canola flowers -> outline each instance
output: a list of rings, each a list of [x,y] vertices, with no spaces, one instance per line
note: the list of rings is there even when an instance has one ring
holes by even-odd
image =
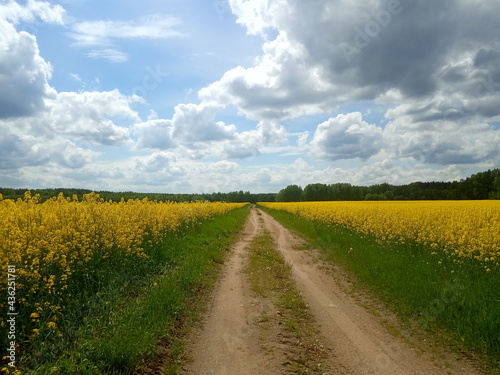
[[[145,247],[152,246],[166,236],[173,235],[180,227],[193,226],[212,217],[245,205],[241,203],[201,202],[186,203],[154,202],[147,199],[115,202],[106,202],[94,193],[84,195],[81,202],[76,195],[70,198],[60,195],[41,203],[38,196],[32,196],[28,191],[24,198],[16,201],[0,198],[0,296],[7,296],[7,275],[10,266],[16,269],[16,310],[23,314],[18,317],[17,329],[21,337],[23,332],[32,340],[46,331],[60,334],[58,327],[64,313],[64,303],[72,298],[68,288],[75,273],[84,274],[89,267],[98,267],[106,258],[118,259],[121,263],[131,259],[148,259]],[[3,332],[7,325],[5,316],[0,316],[0,327]],[[0,299],[0,311],[6,309],[6,297]]]
[[[334,225],[340,225],[359,232],[374,236],[377,240],[385,242],[414,243],[422,244],[436,250],[441,250],[456,257],[457,261],[466,258],[474,259],[483,263],[486,271],[499,267],[500,261],[500,201],[489,200],[487,201],[406,201],[362,202],[304,202],[282,203],[259,203],[263,206],[279,210],[284,210],[302,218]]]

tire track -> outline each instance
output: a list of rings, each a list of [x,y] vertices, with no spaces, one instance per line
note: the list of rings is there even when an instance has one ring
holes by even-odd
[[[256,375],[260,374],[279,375],[290,373],[286,365],[278,360],[291,351],[290,343],[278,342],[282,327],[275,324],[276,342],[266,342],[265,346],[278,349],[279,353],[266,352],[262,351],[262,326],[260,322],[264,305],[270,303],[259,298],[252,292],[245,269],[248,263],[247,245],[267,228],[286,262],[292,266],[292,278],[310,310],[315,326],[319,327],[320,335],[317,342],[325,346],[328,355],[324,362],[324,371],[318,372],[324,375],[386,375],[390,374],[405,375],[481,375],[478,371],[466,363],[454,363],[451,367],[437,366],[428,353],[419,354],[407,344],[390,334],[377,318],[340,287],[337,281],[324,270],[310,251],[296,250],[294,246],[301,242],[279,223],[263,211],[253,207],[240,240],[235,244],[214,293],[212,302],[202,327],[194,331],[187,357],[191,359],[182,369],[184,374],[205,375],[211,374],[224,375]],[[267,312],[273,309],[267,305]],[[259,223],[259,216],[264,220]]]
[[[261,230],[255,210],[252,210],[241,239],[234,245],[231,256],[226,263],[224,273],[215,290],[213,299],[203,326],[196,338],[187,356],[193,360],[182,368],[184,373],[196,375],[206,375],[210,374],[225,375],[241,374],[245,375],[264,374],[268,372],[261,372],[266,368],[265,359],[260,352],[258,341],[258,329],[254,323],[260,314],[252,299],[252,294],[244,271],[248,260],[246,248],[248,244]]]
[[[479,374],[475,369],[464,363],[457,369],[437,367],[428,354],[419,355],[405,343],[391,335],[383,325],[369,312],[355,301],[339,287],[330,275],[326,273],[308,252],[293,248],[298,241],[295,237],[271,216],[262,212],[266,227],[273,235],[284,258],[292,267],[293,276],[298,288],[302,293],[304,299],[309,305],[312,315],[320,326],[323,338],[332,349],[336,359],[345,370],[344,374],[378,374],[382,375],[391,374],[412,375]]]

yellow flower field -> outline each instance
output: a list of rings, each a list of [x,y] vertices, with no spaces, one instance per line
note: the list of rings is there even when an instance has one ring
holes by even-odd
[[[415,242],[441,249],[459,257],[471,258],[484,262],[485,269],[489,271],[494,267],[498,267],[500,262],[500,201],[496,200],[486,201],[406,201],[362,202],[311,202],[277,203],[259,203],[263,206],[275,209],[288,211],[305,219],[340,225],[367,234],[375,236],[379,241]]]
[[[221,214],[245,205],[240,203],[221,203],[199,202],[189,203],[155,202],[146,199],[115,202],[105,202],[96,194],[86,194],[81,201],[75,196],[69,198],[61,195],[41,203],[38,196],[32,197],[28,191],[24,198],[16,201],[0,198],[0,270],[1,278],[4,282],[0,283],[0,295],[7,296],[7,273],[15,274],[16,311],[25,310],[32,323],[32,337],[37,336],[42,329],[56,330],[62,307],[58,305],[65,294],[72,276],[77,271],[85,268],[87,264],[111,257],[124,261],[131,258],[148,258],[143,247],[155,243],[165,236],[172,234],[181,226],[193,224],[206,220],[217,214]],[[0,317],[0,326],[5,327],[4,317]],[[6,307],[5,301],[0,301],[0,308]],[[45,321],[40,321],[43,310]]]

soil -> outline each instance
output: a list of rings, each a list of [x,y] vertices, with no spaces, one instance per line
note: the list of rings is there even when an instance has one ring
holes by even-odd
[[[198,374],[237,375],[306,373],[368,375],[406,374],[411,375],[424,374],[429,375],[462,374],[473,375],[482,374],[471,362],[452,353],[444,353],[432,343],[420,342],[416,344],[402,334],[405,330],[390,311],[384,309],[383,304],[358,291],[354,291],[347,275],[340,269],[324,261],[316,250],[305,249],[304,242],[263,211],[253,208],[241,238],[236,244],[217,285],[210,305],[201,325],[192,331],[182,374]],[[276,318],[262,323],[263,310],[268,314],[274,309],[252,292],[245,271],[247,264],[247,248],[250,241],[266,229],[270,232],[285,260],[291,265],[293,280],[310,310],[317,337],[317,346],[322,349],[321,361],[315,368],[291,366],[301,342],[283,340],[288,336],[286,330]],[[397,338],[392,332],[398,332]]]

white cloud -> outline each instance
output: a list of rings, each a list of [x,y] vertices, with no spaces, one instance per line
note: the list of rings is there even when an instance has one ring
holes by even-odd
[[[174,28],[179,24],[178,20],[170,16],[164,15],[151,15],[153,16],[143,17],[137,20],[128,21],[90,21],[77,23],[72,26],[73,32],[71,35],[77,46],[99,46],[111,44],[113,39],[163,39],[182,36],[182,34]]]
[[[84,54],[88,57],[92,59],[103,59],[113,63],[122,63],[128,61],[129,55],[123,52],[110,48],[103,49],[97,50],[92,50]]]
[[[398,91],[405,97],[416,99],[435,93],[440,87],[437,77],[446,67],[460,68],[462,55],[472,62],[465,71],[448,76],[449,92],[464,91],[464,101],[471,98],[481,81],[490,81],[480,89],[482,98],[477,108],[481,113],[499,115],[497,103],[500,93],[500,72],[498,68],[498,21],[493,15],[500,5],[494,2],[479,8],[474,0],[460,0],[453,6],[446,2],[441,2],[431,9],[423,3],[374,1],[366,2],[346,0],[305,2],[286,0],[275,1],[265,0],[230,0],[229,4],[239,23],[245,26],[249,34],[264,35],[274,29],[276,37],[264,44],[262,57],[251,68],[238,67],[226,72],[220,80],[199,91],[200,98],[226,105],[234,104],[242,114],[253,119],[292,119],[305,115],[332,111],[340,104],[354,100],[372,100],[392,91]],[[353,55],[347,56],[341,45],[349,45],[357,51]],[[470,17],[483,20],[477,24],[469,22]],[[457,33],[446,32],[451,28],[456,29]],[[447,14],[441,19],[438,14]]]
[[[44,107],[44,100],[54,96],[55,92],[49,85],[47,81],[51,78],[52,66],[41,57],[37,42],[35,37],[25,32],[17,32],[11,23],[0,19],[0,53],[0,118],[7,118],[33,115]]]
[[[59,140],[51,140],[43,146],[50,149],[52,154],[50,158],[51,161],[55,162],[64,167],[74,169],[79,169],[95,160],[100,155],[97,152],[79,147],[69,140],[65,139]]]
[[[81,93],[67,92],[57,93],[53,99],[47,99],[43,110],[31,117],[0,120],[0,126],[2,150],[1,154],[3,162],[0,168],[7,169],[17,169],[29,166],[56,164],[64,168],[80,168],[96,159],[100,154],[91,149],[96,145],[115,146],[123,146],[131,144],[129,129],[118,124],[114,121],[135,122],[139,119],[137,113],[129,107],[137,98],[127,97],[115,90],[110,92],[85,92]],[[83,148],[82,144],[88,145]]]
[[[144,185],[157,186],[162,186],[162,189],[165,189],[165,184],[171,184],[175,185],[176,181],[184,181],[188,173],[185,164],[177,161],[177,157],[173,153],[164,151],[156,151],[150,155],[143,157],[132,158],[135,160],[134,164],[122,167],[122,169],[127,177],[131,184],[138,186]]]
[[[64,21],[65,11],[63,7],[59,5],[53,5],[45,1],[28,0],[24,6],[15,1],[10,0],[0,5],[0,19],[4,19],[16,24],[20,22],[33,22],[38,17],[44,22],[52,24],[64,25]]]
[[[176,147],[176,145],[172,138],[173,125],[171,120],[154,119],[152,120],[134,125],[134,131],[139,135],[136,146],[139,149],[147,148],[154,149],[163,150]]]
[[[295,43],[287,38],[285,34],[280,34],[275,40],[268,42],[264,45],[264,55],[257,62],[255,66],[249,68],[237,67],[225,73],[221,79],[200,90],[199,96],[202,100],[227,105],[231,104],[237,107],[240,113],[252,119],[259,120],[274,120],[291,119],[306,115],[321,113],[332,107],[337,99],[335,88],[322,76],[319,68],[304,64],[304,51],[301,45]]]
[[[60,138],[50,139],[35,137],[31,135],[21,135],[13,133],[10,128],[0,126],[2,133],[0,136],[0,169],[9,170],[13,170],[31,166],[56,165],[69,168],[79,168],[92,161],[99,155],[97,152],[79,147],[69,140]]]
[[[33,137],[28,137],[11,133],[7,127],[0,127],[1,130],[0,135],[0,169],[8,170],[12,170],[31,165],[40,165],[49,161],[48,155],[35,147],[36,141]]]
[[[312,151],[313,155],[323,159],[330,160],[349,159],[358,158],[365,160],[379,152],[383,145],[382,129],[374,125],[369,124],[363,121],[362,114],[358,112],[345,114],[341,114],[322,123],[317,128],[311,143]]]
[[[474,164],[488,162],[493,162],[497,165],[500,160],[500,153],[498,146],[500,139],[500,131],[493,129],[489,124],[479,121],[455,121],[438,120],[426,123],[413,123],[403,116],[387,124],[384,133],[384,138],[386,142],[386,149],[396,158],[410,158],[418,162],[441,165],[460,164]]]
[[[177,168],[172,168],[172,164],[176,161],[175,155],[169,152],[156,152],[144,158],[136,159],[136,163],[137,169],[148,173],[165,172],[177,171]]]
[[[307,145],[309,137],[309,132],[307,131],[298,135],[297,142],[298,147],[301,148],[305,147]]]
[[[105,59],[111,62],[119,63],[127,61],[129,57],[127,54],[116,49],[115,45],[117,40],[134,40],[138,39],[153,40],[164,39],[183,36],[176,28],[180,22],[176,18],[166,15],[152,15],[135,20],[127,21],[117,21],[105,20],[80,22],[72,25],[72,31],[69,36],[74,40],[73,46],[83,48],[90,48],[90,51],[85,54],[92,59]]]
[[[70,73],[69,76],[75,81],[79,83],[83,83],[83,81],[79,75],[74,73]]]
[[[180,104],[175,107],[175,112],[172,119],[173,129],[173,137],[177,140],[186,143],[218,141],[235,138],[236,128],[234,125],[227,125],[221,121],[215,121],[215,116],[223,107],[205,103],[199,104]]]
[[[98,188],[115,189],[124,185],[131,190],[182,191],[250,190],[275,191],[289,184],[349,182],[359,184],[385,182],[400,183],[418,180],[461,178],[471,169],[496,167],[500,162],[500,106],[500,46],[498,38],[499,2],[487,2],[478,7],[476,0],[441,1],[435,3],[404,1],[392,13],[388,7],[398,1],[363,1],[229,0],[229,5],[237,20],[250,34],[262,37],[262,55],[247,66],[229,63],[224,66],[234,66],[198,92],[199,104],[178,104],[169,119],[162,119],[149,108],[141,108],[145,121],[132,106],[140,98],[127,96],[116,90],[101,92],[99,82],[87,83],[84,71],[63,72],[73,85],[79,83],[83,92],[56,92],[49,84],[53,72],[51,64],[42,58],[35,35],[15,29],[37,21],[58,25],[68,23],[63,7],[44,1],[28,0],[22,3],[8,0],[0,4],[0,166],[3,181],[39,182],[41,186],[94,184]],[[117,63],[128,61],[132,52],[126,49],[127,42],[163,41],[182,37],[180,20],[169,16],[158,15],[128,20],[110,20],[107,13],[100,21],[72,22],[66,28],[73,43],[86,57]],[[199,87],[199,80],[174,87],[184,96],[184,87]],[[99,159],[98,151],[111,149],[118,153]],[[217,70],[205,59],[203,69],[213,74]],[[385,111],[385,119],[377,127],[373,118]],[[248,118],[240,124],[234,113]],[[358,103],[360,113],[336,114],[354,111]],[[212,52],[204,48],[199,59]],[[190,39],[182,49],[194,46]],[[159,114],[168,109],[155,107]],[[291,163],[290,155],[300,156]],[[164,91],[157,95],[160,102]],[[192,56],[200,51],[188,51]]]
[[[270,28],[278,28],[277,20],[282,17],[284,11],[288,8],[285,0],[273,0],[275,1],[261,0],[247,1],[241,0],[229,0],[232,11],[237,17],[237,22],[245,26],[249,34],[266,36],[266,30]]]
[[[212,164],[209,168],[218,173],[223,173],[225,174],[233,172],[239,169],[240,167],[238,164],[224,160],[220,161]]]
[[[129,141],[129,130],[115,123],[114,120],[123,119],[130,121],[136,121],[140,120],[137,112],[131,109],[130,104],[139,99],[132,97],[128,97],[122,94],[117,90],[106,92],[84,92],[80,93],[70,92],[58,93],[56,100],[47,101],[47,110],[37,118],[30,119],[30,125],[34,132],[41,132],[48,136],[57,135],[104,145],[122,145]]]
[[[245,132],[241,134],[238,134],[234,140],[230,142],[226,142],[223,148],[223,156],[232,159],[242,159],[257,156],[261,153],[260,149],[261,145],[260,140],[256,132]]]

